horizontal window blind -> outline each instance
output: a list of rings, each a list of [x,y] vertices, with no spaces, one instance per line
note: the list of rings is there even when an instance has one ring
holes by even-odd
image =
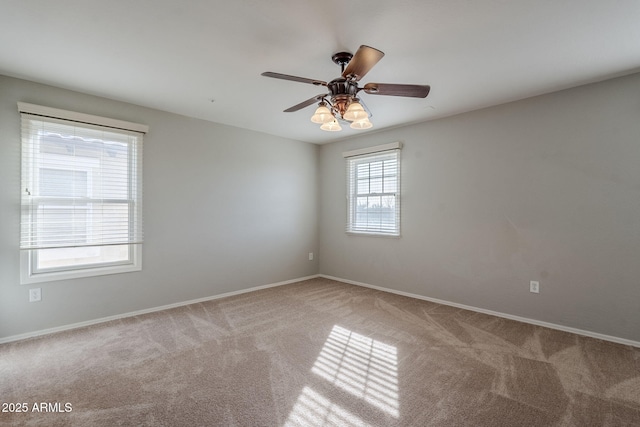
[[[143,136],[141,132],[39,115],[22,110],[22,184],[21,249],[66,248],[70,247],[133,244],[142,243],[142,154]],[[82,115],[84,122],[90,116]]]
[[[375,234],[395,236],[400,236],[400,148],[387,150],[365,154],[346,156],[348,205],[347,232]]]

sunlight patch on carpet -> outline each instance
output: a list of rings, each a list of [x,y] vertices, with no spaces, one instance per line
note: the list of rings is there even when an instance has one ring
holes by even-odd
[[[330,426],[343,426],[347,427],[366,426],[368,425],[360,418],[308,387],[305,387],[298,398],[289,416],[284,425],[286,427],[296,427],[311,426],[315,427]]]
[[[397,366],[397,351],[395,347],[353,332],[345,328],[335,325],[324,345],[311,371],[332,384],[353,395],[394,417],[399,417]]]

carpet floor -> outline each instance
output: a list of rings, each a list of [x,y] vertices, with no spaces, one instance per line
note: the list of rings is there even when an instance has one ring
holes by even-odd
[[[320,278],[26,340],[0,345],[0,425],[35,426],[352,426],[607,426],[640,425],[640,349],[612,343]]]

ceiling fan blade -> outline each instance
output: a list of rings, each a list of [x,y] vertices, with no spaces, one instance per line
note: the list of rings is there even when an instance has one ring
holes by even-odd
[[[383,95],[396,96],[409,97],[426,98],[430,90],[430,85],[420,85],[398,84],[368,83],[362,88],[366,93],[376,95]]]
[[[318,95],[313,97],[300,103],[289,108],[283,111],[286,112],[294,112],[320,101],[322,98],[326,96],[326,94],[320,94]]]
[[[351,60],[342,74],[342,77],[347,78],[351,76],[355,77],[355,81],[359,81],[364,75],[368,73],[373,66],[384,56],[383,52],[377,49],[362,44]]]
[[[327,86],[327,82],[319,80],[312,79],[294,76],[283,74],[271,72],[263,72],[261,75],[263,76],[280,79],[312,84],[318,86]]]

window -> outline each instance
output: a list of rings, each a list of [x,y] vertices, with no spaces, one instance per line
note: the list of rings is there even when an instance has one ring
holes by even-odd
[[[149,129],[143,125],[22,103],[18,103],[22,118],[22,152],[21,283],[30,283],[141,270],[142,222],[142,136]]]
[[[347,182],[348,206],[347,232],[394,236],[400,236],[400,156],[401,142],[342,153],[346,159],[348,183]]]

